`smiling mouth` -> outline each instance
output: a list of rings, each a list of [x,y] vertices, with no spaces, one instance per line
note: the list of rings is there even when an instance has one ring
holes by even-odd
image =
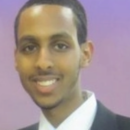
[[[33,83],[34,83],[34,87],[35,87],[37,91],[43,94],[52,94],[57,88],[58,86],[59,88],[59,82],[61,79],[62,78],[58,75],[45,75],[47,76],[43,75],[36,75],[38,76],[34,76],[30,78]]]
[[[56,83],[57,81],[57,79],[51,79],[53,80],[40,81],[36,81],[38,82],[36,83],[42,87],[48,87]]]
[[[54,79],[50,79],[46,80],[48,79],[42,79],[41,81],[41,79],[35,82],[37,83],[35,85],[37,86],[35,86],[38,91],[43,94],[50,94],[57,88],[59,83],[58,82],[59,80],[55,78]]]

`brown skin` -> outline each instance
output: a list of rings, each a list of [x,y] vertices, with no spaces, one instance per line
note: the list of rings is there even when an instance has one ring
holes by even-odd
[[[52,124],[52,125],[56,127],[65,119],[77,108],[83,103],[83,99],[79,81],[79,73],[80,69],[88,65],[91,59],[93,48],[91,42],[87,42],[79,45],[77,38],[77,30],[76,26],[74,22],[74,15],[70,8],[56,5],[36,5],[38,6],[33,6],[23,11],[21,15],[18,30],[18,44],[15,51],[15,56],[16,68],[20,76],[21,81],[23,86],[32,98],[36,104],[40,107],[47,118]],[[32,79],[33,76],[40,76],[48,78],[52,76],[58,78],[58,83],[56,89],[49,94],[41,94],[36,88]]]

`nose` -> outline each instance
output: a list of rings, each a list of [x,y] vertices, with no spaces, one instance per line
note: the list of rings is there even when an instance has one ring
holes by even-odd
[[[53,68],[53,64],[52,57],[50,53],[47,49],[43,48],[39,51],[39,52],[36,59],[36,63],[35,64],[36,68],[44,70],[47,70]]]

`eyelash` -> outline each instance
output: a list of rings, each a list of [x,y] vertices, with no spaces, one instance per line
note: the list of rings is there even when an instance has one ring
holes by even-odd
[[[51,44],[53,49],[57,51],[62,52],[67,51],[69,49],[69,45],[64,42],[60,41],[56,42],[54,42]],[[29,53],[33,53],[39,48],[35,45],[25,45],[27,46],[23,46],[20,50],[21,52],[29,54]]]
[[[70,47],[65,43],[61,42],[57,42],[54,46],[55,49],[59,51],[64,51],[68,49]],[[62,49],[59,47],[63,47],[64,46],[65,48],[66,49],[62,48]],[[57,46],[58,48],[56,48]]]
[[[32,45],[28,45],[24,47],[20,50],[23,52],[29,52],[27,53],[31,52],[30,53],[35,51],[36,49],[36,46]],[[29,49],[31,50],[26,50]],[[35,50],[34,49],[35,47]]]

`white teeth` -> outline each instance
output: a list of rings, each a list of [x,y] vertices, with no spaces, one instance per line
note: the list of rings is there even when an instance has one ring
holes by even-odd
[[[54,84],[56,81],[56,79],[52,80],[44,81],[38,81],[37,83],[42,86],[48,86]]]

